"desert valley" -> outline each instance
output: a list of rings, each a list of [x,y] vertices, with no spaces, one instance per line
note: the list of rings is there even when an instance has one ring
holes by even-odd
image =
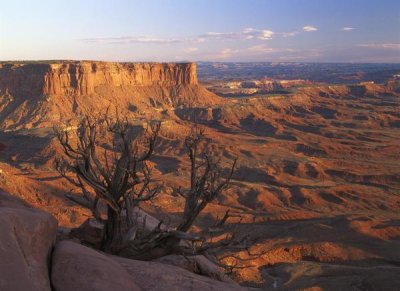
[[[184,207],[184,200],[175,189],[188,186],[190,170],[184,142],[194,123],[204,128],[206,140],[223,169],[228,170],[233,159],[237,157],[237,164],[228,188],[205,208],[195,223],[192,231],[197,232],[219,218],[229,209],[231,214],[225,224],[225,231],[250,237],[252,243],[248,251],[238,250],[224,262],[235,263],[228,276],[245,287],[266,290],[288,290],[313,288],[317,290],[395,290],[400,287],[400,146],[400,82],[392,76],[383,82],[359,82],[330,84],[322,81],[296,83],[284,92],[271,88],[260,93],[240,94],[234,90],[229,96],[217,90],[213,93],[205,88],[227,80],[217,77],[198,80],[196,63],[116,63],[81,61],[54,61],[50,62],[4,62],[0,64],[0,153],[1,189],[23,200],[31,206],[51,214],[58,221],[58,229],[44,230],[50,236],[57,236],[57,243],[50,270],[54,272],[68,264],[62,256],[79,250],[61,241],[72,240],[90,246],[96,238],[90,229],[73,230],[94,220],[88,210],[65,198],[66,194],[73,195],[80,192],[57,172],[54,165],[55,158],[63,155],[63,150],[54,133],[54,126],[61,126],[73,132],[80,118],[87,115],[95,116],[108,111],[114,118],[116,113],[126,117],[131,126],[144,127],[151,121],[158,120],[162,125],[150,163],[155,181],[162,183],[160,193],[151,200],[140,205],[146,213],[175,228]],[[173,285],[165,289],[152,287],[135,278],[141,290],[182,290],[188,288],[168,275],[156,279]],[[23,207],[9,197],[1,194],[0,212],[4,220],[6,208]],[[223,287],[204,281],[197,288],[235,289],[240,287],[230,281]],[[65,283],[69,273],[54,273],[50,273],[53,287]],[[36,255],[27,258],[27,273],[32,275],[32,264],[37,265]],[[185,268],[176,258],[160,262]],[[249,80],[231,76],[239,88],[242,81],[248,86]],[[46,290],[45,278],[41,278],[43,285],[31,290]],[[26,227],[14,221],[10,228]],[[16,236],[25,241],[26,231]]]
[[[38,0],[0,1],[0,291],[276,291],[400,291],[400,0],[150,0]]]

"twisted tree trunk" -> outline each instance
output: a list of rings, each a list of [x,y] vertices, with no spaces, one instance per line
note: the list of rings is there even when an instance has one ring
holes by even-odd
[[[120,213],[119,213],[109,206],[108,205],[107,212],[108,217],[105,225],[101,248],[104,251],[108,253],[112,253],[116,252],[121,245],[123,237],[122,234],[122,221]]]

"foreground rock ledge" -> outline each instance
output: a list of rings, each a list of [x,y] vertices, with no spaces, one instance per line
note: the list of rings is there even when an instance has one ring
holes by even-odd
[[[51,251],[56,238],[57,228],[57,222],[55,218],[44,212],[28,207],[28,205],[16,198],[6,193],[0,191],[0,290],[5,291],[25,290],[34,291],[38,290],[42,291],[47,290],[51,290],[51,286],[48,274],[49,274],[48,263],[50,260]]]
[[[198,275],[177,266],[168,265],[158,262],[146,262],[127,259],[108,255],[74,242],[65,240],[54,245],[57,233],[57,220],[49,214],[31,207],[16,197],[0,191],[0,291],[51,291],[104,291],[169,290],[204,290],[208,291],[219,290],[246,290],[234,282],[220,282],[205,276]]]
[[[52,262],[52,271],[51,278],[54,289],[58,291],[65,291],[80,290],[84,291],[89,290],[106,291],[110,290],[131,291],[141,290],[135,283],[132,278],[122,266],[111,258],[101,253],[89,248],[73,242],[67,241],[62,241],[56,245],[53,255]]]
[[[109,290],[150,290],[205,290],[209,291],[216,290],[246,290],[237,285],[225,283],[213,280],[204,276],[197,275],[178,267],[163,264],[155,262],[148,262],[132,260],[114,256],[108,256],[102,253],[71,241],[62,241],[56,245],[52,262],[52,273],[51,278],[55,291],[92,290],[104,291]]]

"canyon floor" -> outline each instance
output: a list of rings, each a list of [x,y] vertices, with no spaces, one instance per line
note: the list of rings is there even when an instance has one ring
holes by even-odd
[[[227,168],[233,157],[238,157],[238,165],[230,187],[217,201],[208,207],[196,225],[200,228],[208,222],[222,216],[228,207],[243,220],[237,225],[238,218],[228,219],[228,228],[258,239],[250,251],[263,254],[252,260],[246,260],[246,252],[237,254],[249,268],[237,269],[232,276],[243,285],[266,290],[287,290],[313,288],[327,290],[399,290],[400,283],[400,93],[386,85],[327,85],[305,87],[290,95],[253,98],[220,98],[217,105],[167,106],[152,109],[163,118],[161,134],[152,162],[156,179],[165,183],[162,193],[144,207],[148,212],[172,225],[183,208],[183,201],[172,189],[188,185],[188,161],[183,149],[183,140],[194,121],[205,127],[207,137]],[[77,227],[88,218],[90,213],[65,199],[64,195],[75,190],[54,171],[53,157],[61,153],[50,126],[36,127],[0,131],[0,168],[2,172],[1,188],[22,198],[29,203],[53,214],[64,228]]]

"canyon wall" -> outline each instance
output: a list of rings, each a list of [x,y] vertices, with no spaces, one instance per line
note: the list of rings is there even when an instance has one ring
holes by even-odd
[[[173,115],[173,107],[206,106],[220,104],[223,100],[197,83],[196,63],[120,63],[85,61],[48,61],[46,62],[0,62],[0,129],[12,130],[26,128],[51,127],[57,122],[74,121],[78,115],[105,112],[110,106],[114,106],[129,118],[146,120],[165,117],[167,110]]]
[[[113,87],[134,86],[152,86],[156,85],[165,87],[183,85],[197,85],[196,63],[119,63],[97,62],[82,61],[76,62],[61,61],[57,63],[6,63],[0,64],[0,95],[8,94],[15,95],[35,95],[39,94],[48,95],[89,95],[95,92],[97,87],[105,85]]]

